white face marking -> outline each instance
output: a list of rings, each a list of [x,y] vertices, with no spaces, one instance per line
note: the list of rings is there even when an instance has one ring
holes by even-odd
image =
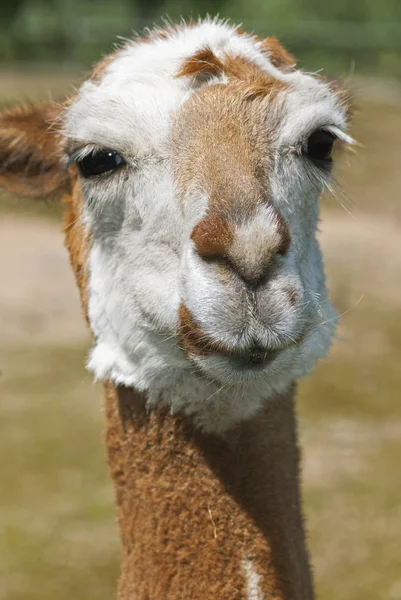
[[[149,403],[168,402],[172,410],[194,415],[196,422],[205,429],[220,431],[255,413],[264,401],[287,390],[296,379],[308,372],[329,347],[334,327],[333,310],[327,299],[321,256],[315,235],[319,199],[325,177],[312,175],[306,162],[293,152],[316,127],[328,127],[343,134],[346,123],[345,109],[325,84],[299,72],[283,74],[272,65],[256,41],[217,21],[207,21],[146,43],[129,43],[109,65],[101,81],[84,83],[74,103],[65,112],[64,135],[84,153],[87,147],[107,148],[120,152],[128,165],[109,177],[82,181],[85,204],[84,217],[91,234],[89,301],[89,318],[96,342],[88,365],[99,379],[108,378],[119,384],[133,386],[148,393]],[[287,224],[292,240],[290,251],[255,297],[257,308],[250,308],[245,287],[234,276],[223,283],[216,270],[198,255],[190,238],[193,228],[208,212],[207,190],[192,186],[183,206],[177,196],[171,150],[171,129],[175,115],[195,93],[187,78],[175,77],[184,60],[207,46],[219,57],[230,54],[247,58],[274,77],[290,85],[278,101],[279,116],[270,141],[274,152],[274,166],[270,181],[271,203]],[[230,358],[214,355],[187,359],[177,340],[178,308],[183,301],[205,334],[237,351],[255,343],[278,352],[275,358],[261,369],[242,369]],[[238,257],[245,248],[251,266],[257,263],[266,236],[273,242],[278,231],[273,211],[261,209],[240,226],[232,250]],[[291,303],[288,290],[297,298]]]

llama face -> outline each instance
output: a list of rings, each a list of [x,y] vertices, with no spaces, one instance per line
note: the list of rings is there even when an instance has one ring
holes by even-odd
[[[85,226],[90,237],[88,311],[95,342],[89,365],[97,376],[148,391],[149,402],[168,401],[173,408],[196,414],[201,426],[222,428],[253,413],[264,399],[285,391],[300,376],[306,373],[329,347],[335,316],[327,299],[321,256],[315,236],[319,196],[330,179],[330,150],[334,139],[351,141],[345,133],[347,113],[338,96],[326,83],[297,71],[288,72],[287,54],[269,55],[262,43],[217,22],[209,22],[151,37],[147,43],[130,43],[107,64],[103,72],[84,84],[64,116],[64,146],[69,164],[77,163]]]

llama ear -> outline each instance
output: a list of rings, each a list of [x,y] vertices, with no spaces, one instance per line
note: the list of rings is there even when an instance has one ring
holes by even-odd
[[[273,65],[280,70],[284,72],[290,72],[294,70],[296,66],[296,61],[280,43],[277,38],[273,36],[263,40],[262,44],[263,50],[267,53],[270,60]]]
[[[23,196],[35,198],[44,198],[52,195],[60,196],[69,190],[70,182],[68,173],[62,163],[59,145],[59,135],[55,125],[57,119],[62,111],[62,106],[52,103],[47,104],[19,106],[0,112],[0,185],[9,191]]]

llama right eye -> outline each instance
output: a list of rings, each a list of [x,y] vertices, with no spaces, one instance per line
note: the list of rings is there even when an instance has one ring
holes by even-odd
[[[336,138],[333,134],[328,131],[320,129],[312,133],[303,145],[302,150],[303,154],[307,156],[316,163],[324,164],[328,164],[331,162],[331,158],[334,142]]]
[[[107,149],[94,152],[77,161],[77,165],[82,176],[86,178],[115,171],[125,165],[126,163],[122,156],[115,151]]]

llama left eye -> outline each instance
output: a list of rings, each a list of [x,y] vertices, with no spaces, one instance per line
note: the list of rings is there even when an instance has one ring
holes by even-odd
[[[323,163],[330,163],[335,137],[329,132],[325,130],[317,130],[311,134],[302,147],[302,153],[307,156],[313,161]]]
[[[82,176],[86,178],[114,171],[120,168],[126,164],[124,159],[116,151],[105,149],[106,150],[95,151],[76,162]]]

